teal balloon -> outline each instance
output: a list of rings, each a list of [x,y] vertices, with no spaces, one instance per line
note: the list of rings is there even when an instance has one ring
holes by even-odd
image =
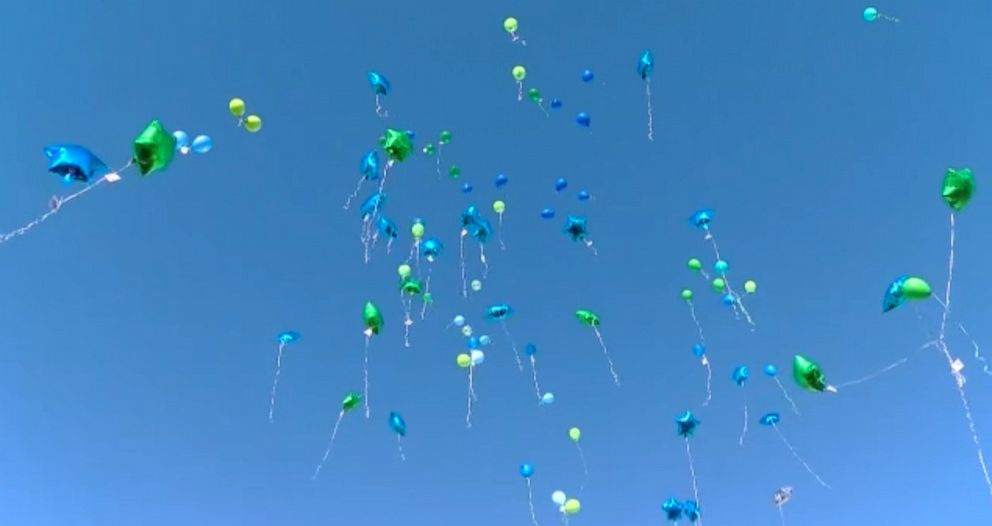
[[[864,20],[868,22],[872,22],[878,19],[878,10],[873,7],[866,7],[863,13]]]

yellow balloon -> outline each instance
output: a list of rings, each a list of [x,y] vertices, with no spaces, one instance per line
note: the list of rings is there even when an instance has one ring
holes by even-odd
[[[232,98],[229,102],[229,110],[232,115],[236,117],[241,117],[245,112],[245,103],[242,99],[238,98]]]
[[[471,364],[471,358],[469,354],[461,354],[457,355],[456,361],[458,366],[462,368],[468,368]]]
[[[572,427],[568,432],[570,439],[574,442],[578,443],[581,437],[581,430],[576,427]]]
[[[250,115],[244,119],[244,126],[247,131],[254,133],[259,131],[262,127],[262,121],[260,117],[256,115]]]
[[[506,204],[501,200],[495,200],[492,206],[495,213],[500,214],[504,213],[506,208]]]
[[[505,19],[503,26],[506,32],[511,33],[515,33],[518,28],[518,22],[516,18],[512,17],[509,17]]]
[[[581,502],[577,499],[568,499],[565,503],[563,507],[566,514],[570,515],[574,515],[580,512],[581,508]]]
[[[523,81],[526,76],[526,71],[525,67],[521,65],[518,65],[512,68],[511,73],[514,79],[518,81]]]

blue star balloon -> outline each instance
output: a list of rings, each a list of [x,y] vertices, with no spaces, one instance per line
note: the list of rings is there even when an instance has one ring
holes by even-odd
[[[666,520],[676,522],[682,518],[683,510],[682,504],[676,498],[668,498],[662,505],[662,509],[666,516]]]
[[[694,434],[696,427],[701,423],[695,417],[691,411],[687,411],[675,419],[675,423],[677,424],[677,434],[686,438],[690,437]]]
[[[732,376],[733,381],[739,386],[744,386],[746,382],[749,378],[749,370],[747,366],[741,365],[734,369]]]
[[[882,307],[883,305],[883,312],[888,312],[903,304],[907,299],[903,292],[903,287],[910,276],[904,275],[898,277],[889,285],[883,298]]]
[[[384,76],[379,73],[371,70],[368,74],[368,79],[370,87],[374,94],[379,95],[388,95],[391,90],[391,87],[389,82]]]
[[[512,308],[507,304],[496,304],[489,306],[486,310],[485,315],[486,319],[498,321],[507,319],[513,312]]]
[[[693,214],[690,219],[690,223],[699,228],[704,230],[708,230],[709,226],[713,219],[713,211],[709,209],[701,209]]]
[[[531,343],[527,343],[525,347],[525,354],[529,356],[534,356],[537,352],[537,346]]]
[[[569,215],[565,226],[562,231],[570,236],[573,241],[584,241],[588,234],[587,225],[587,221],[584,217],[578,216],[573,216]]]
[[[401,437],[406,436],[407,432],[407,425],[403,418],[396,412],[390,412],[389,417],[388,423],[391,430]]]
[[[432,238],[427,238],[421,244],[421,253],[429,262],[433,262],[440,254],[443,249],[442,243],[436,239]]]
[[[696,522],[700,517],[701,512],[699,507],[696,501],[692,500],[687,500],[683,505],[683,512],[686,518],[692,522]]]
[[[378,213],[381,209],[385,202],[385,194],[379,193],[375,193],[363,202],[359,210],[361,218],[370,218]]]
[[[759,423],[766,426],[774,426],[780,422],[780,413],[771,412],[767,413],[760,418]]]
[[[85,147],[65,144],[66,145],[51,145],[44,148],[44,152],[49,160],[48,170],[63,177],[65,181],[79,181],[87,184],[93,179],[103,175],[108,171],[107,165]]]
[[[654,67],[654,58],[652,52],[649,50],[645,50],[640,57],[637,68],[637,72],[642,80],[647,80],[652,74]]]
[[[360,170],[365,179],[370,181],[378,179],[380,175],[380,165],[378,153],[376,150],[371,150],[363,156],[361,163]]]
[[[284,344],[294,343],[300,339],[300,333],[293,331],[286,331],[279,334],[278,339],[279,343]]]
[[[378,220],[377,227],[379,233],[388,238],[394,239],[398,237],[399,233],[399,229],[395,223],[384,216],[380,216]]]

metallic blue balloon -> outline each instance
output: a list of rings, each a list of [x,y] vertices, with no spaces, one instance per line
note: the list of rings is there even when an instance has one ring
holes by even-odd
[[[676,498],[669,498],[661,505],[662,509],[666,516],[666,520],[676,522],[682,518],[683,510],[682,504]]]
[[[485,317],[490,320],[506,320],[513,312],[512,308],[507,304],[503,304],[495,304],[488,307],[485,313]]]
[[[201,154],[205,154],[212,150],[213,144],[212,138],[206,135],[199,135],[192,140],[191,149],[195,152]]]
[[[412,130],[407,130],[404,132],[408,137],[409,139],[413,140],[415,137],[415,132]]]
[[[505,186],[508,182],[508,178],[506,175],[502,174],[498,174],[495,179],[495,186],[498,188]]]
[[[689,220],[693,225],[704,230],[708,230],[709,226],[713,219],[713,211],[709,209],[701,209],[694,213]]]
[[[386,237],[396,239],[399,235],[399,230],[396,224],[384,216],[380,216],[378,220],[377,227],[379,233]]]
[[[758,422],[762,425],[769,426],[774,426],[780,422],[780,413],[771,412],[762,416]]]
[[[705,350],[704,345],[696,343],[698,344],[694,344],[693,349],[692,348],[693,354],[697,357],[703,357],[705,354]]]
[[[886,291],[882,301],[883,312],[888,312],[903,304],[907,299],[903,292],[904,284],[911,277],[907,275],[901,275],[891,282]]]
[[[723,296],[722,300],[725,305],[730,306],[734,305],[736,301],[736,299],[733,294],[729,293],[727,293],[727,294]]]
[[[700,517],[701,511],[696,501],[692,500],[687,500],[683,505],[683,512],[686,518],[691,522],[696,522]]]
[[[561,100],[557,98],[553,98],[551,101],[551,105],[550,103],[552,109],[560,109],[562,106],[562,102]]]
[[[475,350],[481,348],[481,343],[479,338],[475,336],[472,336],[467,339],[467,345],[469,349]]]
[[[368,79],[370,87],[375,95],[388,95],[391,90],[391,87],[389,81],[379,73],[371,70],[368,74]]]
[[[675,419],[675,423],[677,424],[677,431],[678,435],[687,438],[692,436],[696,428],[701,422],[695,417],[691,411],[687,411]]]
[[[285,344],[294,343],[300,339],[300,334],[294,331],[286,331],[278,335],[278,343]]]
[[[443,249],[442,243],[436,239],[432,238],[429,238],[422,241],[421,246],[421,255],[425,257],[430,261],[438,257]]]
[[[544,208],[541,212],[541,217],[545,219],[550,219],[554,218],[555,214],[555,211],[551,208]]]
[[[581,241],[585,240],[588,234],[587,221],[584,217],[578,216],[573,216],[569,215],[565,226],[564,226],[562,231],[570,236],[573,241]]]
[[[472,229],[476,228],[481,220],[481,215],[475,205],[469,205],[461,214],[461,226],[471,232]]]
[[[583,201],[589,200],[591,196],[588,192],[583,190],[584,191],[579,191],[577,195],[578,199],[578,200]]]
[[[390,429],[401,437],[406,436],[407,432],[407,426],[404,420],[398,413],[394,412],[390,412],[388,421]]]
[[[532,356],[536,354],[537,350],[537,346],[531,343],[527,343],[525,347],[525,354],[528,356]]]
[[[585,112],[581,112],[577,114],[576,119],[577,124],[583,127],[590,127],[591,123],[591,118],[589,114]]]
[[[592,81],[594,77],[594,73],[591,70],[587,69],[582,72],[581,77],[584,82],[588,82]]]
[[[534,467],[530,464],[525,463],[520,466],[519,471],[521,476],[525,478],[530,478],[534,473]]]
[[[741,365],[734,369],[732,376],[733,381],[739,386],[744,386],[746,382],[749,378],[749,369],[746,365]]]
[[[557,192],[559,192],[567,188],[568,184],[566,179],[564,178],[557,178],[554,184],[554,187]]]
[[[44,148],[44,153],[49,159],[49,171],[59,175],[68,181],[74,180],[86,183],[105,174],[108,170],[107,166],[89,150],[82,146],[65,144],[67,145],[51,145]]]
[[[775,365],[771,364],[767,364],[764,368],[763,370],[764,374],[770,377],[775,377],[777,374],[777,368]]]
[[[463,193],[469,193],[473,190],[473,186],[469,183],[467,183],[467,182],[463,184],[461,189]]]
[[[490,238],[494,231],[489,221],[481,217],[474,228],[470,229],[471,236],[479,242],[483,244]]]
[[[373,194],[365,200],[359,210],[360,216],[365,219],[370,218],[378,213],[382,208],[385,202],[385,194],[379,193],[378,192]]]
[[[642,54],[638,62],[637,71],[638,74],[642,80],[647,80],[653,72],[654,66],[654,58],[652,52],[649,50],[645,50]]]
[[[368,152],[363,156],[360,167],[360,171],[364,177],[364,179],[370,181],[378,179],[380,176],[380,164],[378,152],[373,149]]]

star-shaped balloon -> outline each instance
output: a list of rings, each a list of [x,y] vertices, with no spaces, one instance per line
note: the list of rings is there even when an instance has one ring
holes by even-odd
[[[504,303],[505,304],[496,304],[489,306],[486,310],[485,315],[486,319],[499,321],[507,319],[513,312],[513,310],[509,305]]]
[[[638,63],[637,70],[638,74],[642,80],[648,79],[652,73],[654,68],[654,58],[652,52],[649,50],[645,50],[641,56]]]
[[[760,418],[759,423],[766,426],[772,426],[777,425],[780,421],[780,413],[771,412],[767,413]]]
[[[942,197],[947,204],[955,211],[959,211],[965,207],[972,197],[975,189],[975,182],[971,170],[967,168],[957,170],[950,167],[946,173],[943,181],[942,192]]]
[[[300,338],[300,333],[293,331],[286,331],[281,333],[278,337],[278,341],[282,344],[287,344],[297,342]]]
[[[378,152],[375,150],[371,150],[362,158],[360,170],[364,177],[364,179],[370,181],[378,179],[380,175],[380,166]]]
[[[825,381],[825,377],[819,365],[811,360],[801,355],[795,355],[793,365],[793,371],[794,379],[798,385],[808,390],[818,392],[832,389]]]
[[[389,82],[384,76],[379,73],[371,70],[368,74],[368,79],[370,87],[375,95],[388,95],[391,90],[391,87]]]
[[[676,522],[682,518],[683,508],[681,503],[676,498],[668,498],[662,505],[662,509],[665,514],[668,521]]]
[[[590,327],[598,327],[601,322],[600,317],[594,312],[590,310],[586,309],[581,309],[576,311],[576,316],[579,321],[583,324]]]
[[[342,411],[347,412],[353,410],[360,403],[362,399],[362,394],[355,392],[348,392],[342,402]]]
[[[697,227],[708,231],[709,224],[712,222],[714,214],[712,210],[708,209],[701,209],[694,213],[690,218],[690,223]]]
[[[898,307],[910,299],[925,299],[930,297],[932,290],[929,284],[924,280],[920,278],[903,275],[898,277],[889,285],[883,298],[883,312],[888,312]]]
[[[773,495],[773,505],[777,506],[781,506],[788,502],[791,498],[793,493],[793,488],[788,486],[777,489]]]
[[[176,138],[165,130],[160,121],[152,120],[135,140],[133,144],[134,161],[137,165],[141,175],[148,175],[154,172],[163,170],[171,163],[175,152]]]
[[[746,365],[741,365],[734,369],[732,376],[733,381],[739,386],[744,386],[746,382],[749,378],[749,369]]]
[[[367,335],[379,334],[383,325],[383,318],[379,309],[373,302],[367,302],[364,307],[363,312],[363,319]]]
[[[385,135],[380,138],[380,144],[392,161],[401,162],[409,156],[413,149],[412,142],[407,132],[390,128],[386,130]]]
[[[61,144],[44,147],[44,152],[49,160],[49,171],[59,175],[68,180],[73,180],[86,183],[108,171],[108,167],[88,149],[77,145]]]
[[[686,517],[691,522],[696,522],[700,517],[701,511],[696,501],[692,500],[687,500],[683,505],[683,512]]]
[[[677,424],[677,431],[678,435],[687,438],[691,437],[694,433],[696,428],[701,422],[695,417],[691,411],[687,411],[675,419],[675,423]]]
[[[569,235],[573,241],[581,241],[585,239],[588,233],[587,226],[587,221],[584,217],[568,215],[566,223],[563,229],[563,232]]]

